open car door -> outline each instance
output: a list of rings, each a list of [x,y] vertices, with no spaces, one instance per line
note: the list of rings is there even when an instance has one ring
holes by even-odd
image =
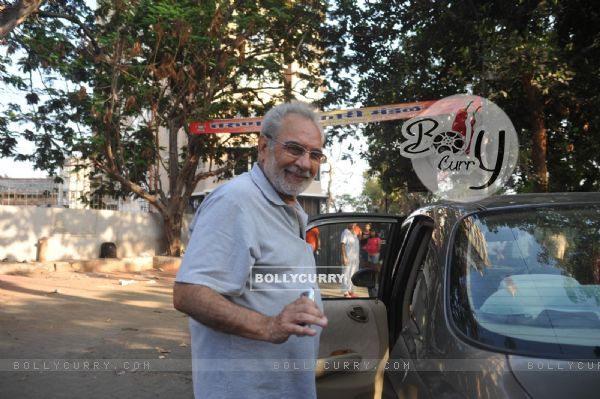
[[[310,221],[307,228],[307,241],[313,247],[318,273],[329,275],[347,275],[351,267],[355,268],[354,280],[357,284],[353,286],[346,286],[347,281],[319,282],[325,313],[329,321],[328,326],[322,331],[316,374],[318,399],[339,398],[381,398],[384,381],[384,367],[389,357],[388,317],[384,301],[387,277],[392,271],[400,246],[400,229],[403,218],[398,216],[359,214],[329,214],[317,216]],[[369,238],[379,238],[369,243]],[[376,247],[380,252],[374,253]]]

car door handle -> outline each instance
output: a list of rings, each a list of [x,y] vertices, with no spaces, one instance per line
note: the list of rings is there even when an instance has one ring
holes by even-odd
[[[347,311],[347,315],[353,320],[362,323],[367,323],[369,319],[367,314],[365,310],[362,306],[352,306],[352,308],[351,309]]]

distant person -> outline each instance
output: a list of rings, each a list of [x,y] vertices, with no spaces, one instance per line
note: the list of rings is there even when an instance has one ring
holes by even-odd
[[[341,239],[341,258],[344,269],[345,281],[342,290],[344,297],[354,297],[353,286],[351,279],[352,275],[359,269],[359,249],[360,251],[359,239],[355,232],[356,223],[349,223],[346,229],[342,232]]]
[[[362,230],[359,225],[355,223],[352,230],[356,236],[360,239],[360,238],[362,235]]]
[[[318,255],[319,251],[321,250],[320,231],[318,227],[312,227],[306,234],[306,242],[311,246],[313,253],[313,254]]]
[[[370,237],[368,238],[364,248],[368,255],[368,260],[369,264],[372,268],[376,268],[379,261],[380,255],[381,243],[381,239],[376,231],[372,230],[370,232]]]
[[[292,102],[275,107],[265,115],[258,143],[258,161],[252,169],[214,190],[202,203],[192,223],[189,244],[176,278],[174,290],[174,307],[191,316],[190,323],[194,394],[196,398],[317,398],[314,370],[276,371],[275,362],[299,359],[310,362],[317,358],[320,331],[327,323],[317,285],[312,283],[290,282],[278,278],[293,273],[315,273],[315,259],[305,240],[306,216],[296,197],[309,186],[326,157],[322,152],[324,137],[317,114],[306,103]],[[277,282],[271,283],[252,278],[258,271],[267,269],[278,276]],[[299,295],[311,288],[315,291],[314,301]]]
[[[368,267],[368,254],[365,248],[368,240],[370,236],[370,234],[372,227],[371,223],[367,223],[360,236],[360,267]]]

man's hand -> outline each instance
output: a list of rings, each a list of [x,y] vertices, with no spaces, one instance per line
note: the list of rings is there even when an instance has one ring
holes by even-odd
[[[215,330],[248,338],[276,343],[284,343],[290,335],[305,336],[315,336],[316,330],[302,325],[313,324],[323,327],[327,325],[327,319],[313,301],[305,297],[300,298],[289,304],[276,317],[270,317],[233,303],[209,287],[194,284],[176,283],[174,289],[174,307],[178,310],[189,315],[197,321]]]
[[[281,343],[286,342],[291,335],[302,336],[314,336],[317,331],[305,325],[315,324],[325,328],[328,321],[326,317],[312,300],[302,297],[289,304],[276,316],[269,318],[267,329],[267,341],[274,343]]]

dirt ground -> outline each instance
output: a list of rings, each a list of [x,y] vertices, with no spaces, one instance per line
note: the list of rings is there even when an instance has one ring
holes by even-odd
[[[173,273],[150,271],[135,273],[86,273],[37,271],[24,275],[0,275],[0,398],[192,398],[190,346],[187,318],[172,308]]]

